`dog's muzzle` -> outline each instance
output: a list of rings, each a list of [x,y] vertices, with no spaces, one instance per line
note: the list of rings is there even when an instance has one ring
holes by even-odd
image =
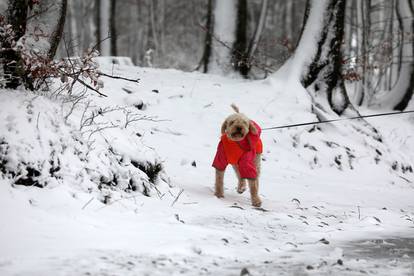
[[[243,139],[244,137],[243,131],[241,127],[237,127],[239,128],[235,128],[237,129],[229,135],[232,136],[229,138],[236,139]]]

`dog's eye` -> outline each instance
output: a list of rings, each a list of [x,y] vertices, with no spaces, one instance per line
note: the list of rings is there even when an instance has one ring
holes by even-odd
[[[235,122],[231,121],[229,122],[229,126],[230,126]]]

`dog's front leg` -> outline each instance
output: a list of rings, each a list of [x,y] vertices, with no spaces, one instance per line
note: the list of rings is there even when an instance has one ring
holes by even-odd
[[[222,171],[216,169],[215,187],[215,196],[217,196],[219,198],[223,198],[224,196],[224,182],[223,184],[224,178],[224,170]]]
[[[249,186],[251,197],[251,201],[253,206],[258,207],[260,207],[262,203],[262,202],[258,194],[258,189],[259,183],[257,178],[255,179],[248,179]]]
[[[246,180],[242,178],[241,178],[239,170],[237,166],[238,165],[234,165],[232,166],[235,172],[238,179],[238,184],[237,191],[240,195],[241,194],[246,190]]]

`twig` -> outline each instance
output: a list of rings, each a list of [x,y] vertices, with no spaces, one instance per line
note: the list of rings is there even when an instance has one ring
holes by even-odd
[[[77,81],[88,88],[89,89],[95,92],[101,96],[106,97],[108,96],[104,94],[100,92],[100,91],[86,83],[82,80],[78,78],[75,80]]]
[[[135,79],[128,78],[120,76],[111,75],[101,72],[99,72],[97,73],[101,76],[108,77],[114,79],[126,80],[127,81],[139,83],[140,79],[139,78]]]
[[[184,189],[181,189],[179,193],[173,202],[172,201],[171,207],[177,202],[182,193],[183,193]]]
[[[103,130],[108,129],[118,128],[120,126],[114,125],[108,125],[98,128],[90,133],[88,137],[88,141],[90,140],[91,136],[93,136],[95,133],[100,132]]]
[[[37,121],[36,126],[37,130],[39,130],[39,122],[40,112],[39,112],[37,117]]]
[[[33,15],[28,16],[26,20],[28,21],[40,15],[47,13],[52,7],[56,5],[56,3],[53,3],[49,5],[49,6],[42,10],[39,10],[39,11],[32,14]]]
[[[64,118],[65,122],[67,122],[70,116],[73,112],[74,111],[76,106],[85,98],[83,93],[79,96],[74,98],[72,102],[72,105],[69,111],[65,117]],[[65,101],[67,102],[63,102],[66,103],[71,101]]]
[[[83,210],[93,201],[94,197],[93,197],[82,207],[82,211]]]

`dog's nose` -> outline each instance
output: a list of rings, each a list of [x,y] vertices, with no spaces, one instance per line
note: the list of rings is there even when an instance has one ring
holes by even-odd
[[[237,132],[239,132],[243,129],[240,127],[238,127],[236,128]]]

